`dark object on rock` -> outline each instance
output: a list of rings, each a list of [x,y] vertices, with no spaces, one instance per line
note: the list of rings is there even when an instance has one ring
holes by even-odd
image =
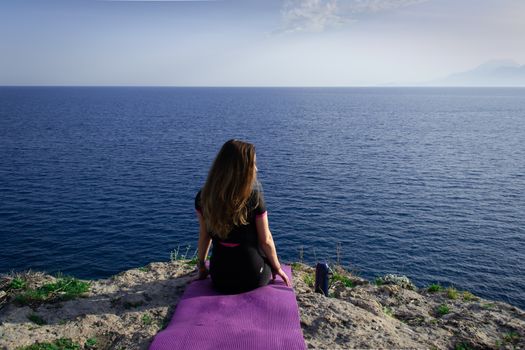
[[[316,267],[315,280],[315,291],[323,294],[328,297],[329,281],[330,269],[327,263],[318,263]]]

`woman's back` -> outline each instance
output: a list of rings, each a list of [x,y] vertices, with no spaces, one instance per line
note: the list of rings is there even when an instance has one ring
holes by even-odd
[[[268,284],[271,275],[279,274],[289,287],[288,275],[281,269],[272,235],[269,228],[265,205],[262,195],[258,190],[257,173],[255,148],[252,144],[233,139],[225,143],[217,155],[208,174],[206,182],[195,198],[195,207],[198,212],[199,228],[198,255],[199,279],[205,279],[210,272],[215,287],[225,293],[237,293],[253,289]],[[213,240],[213,249],[209,271],[204,263]]]
[[[257,190],[253,190],[247,203],[247,224],[233,227],[225,239],[222,238],[212,232],[208,232],[213,242],[213,249],[210,264],[210,274],[215,287],[219,290],[226,293],[237,293],[256,288],[267,284],[271,276],[271,269],[259,246],[256,222],[256,218],[266,214],[266,209],[264,201],[261,193]],[[202,216],[201,195],[201,191],[199,191],[195,199],[195,208]]]

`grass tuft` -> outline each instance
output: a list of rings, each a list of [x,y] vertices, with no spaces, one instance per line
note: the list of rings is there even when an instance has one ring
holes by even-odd
[[[189,253],[192,246],[188,245],[183,253],[181,250],[181,246],[177,246],[177,248],[172,250],[170,253],[170,261],[173,262],[182,262],[190,266],[196,266],[198,262],[198,249],[195,249],[194,253],[190,257]]]
[[[188,245],[187,244],[185,251],[183,252],[181,251],[181,247],[179,246],[175,249],[170,252],[170,258],[171,262],[179,261],[184,260],[192,260],[197,257],[197,249],[195,250],[193,255],[190,257],[188,254],[192,246]]]
[[[439,292],[443,290],[443,287],[439,284],[432,284],[428,286],[427,290],[431,293]]]
[[[310,274],[305,274],[303,278],[304,282],[308,285],[306,286],[313,288],[314,286],[314,277],[313,273],[308,273]]]
[[[20,289],[25,289],[27,286],[27,282],[23,279],[20,277],[16,277],[9,283],[8,288],[11,289],[17,290]]]
[[[462,342],[455,344],[454,350],[472,350],[472,347],[467,343]]]
[[[520,336],[517,332],[513,331],[506,333],[503,335],[503,339],[505,343],[515,344],[519,341],[520,337]]]
[[[466,291],[463,291],[462,293],[462,297],[464,301],[476,301],[480,299],[474,295],[470,292]]]
[[[344,275],[338,273],[334,273],[332,277],[332,282],[340,281],[346,287],[351,288],[355,287],[355,285],[353,281],[348,277]]]
[[[141,319],[143,324],[147,326],[147,325],[151,325],[153,322],[153,318],[148,314],[144,314]]]
[[[451,312],[449,306],[445,304],[440,304],[437,309],[437,313],[439,316],[443,316]]]
[[[192,257],[193,258],[189,260],[188,259],[187,264],[191,266],[196,266],[198,262],[198,256],[196,255]]]
[[[15,296],[15,301],[23,305],[63,300],[71,300],[89,291],[90,286],[90,282],[84,282],[72,277],[61,277],[56,279],[56,281],[51,283],[47,283],[40,287],[35,289],[25,289],[19,294]]]
[[[84,345],[84,347],[88,349],[92,349],[96,348],[97,343],[97,339],[94,337],[87,339]]]
[[[291,268],[294,270],[299,270],[301,265],[297,262],[292,262],[291,264]]]
[[[449,299],[456,300],[458,297],[458,292],[455,288],[451,287],[450,287],[446,289],[446,294]]]

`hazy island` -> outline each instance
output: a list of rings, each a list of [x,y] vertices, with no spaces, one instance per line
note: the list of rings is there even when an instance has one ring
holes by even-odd
[[[433,285],[418,289],[405,277],[389,275],[374,281],[367,281],[339,268],[335,271],[329,297],[313,292],[314,268],[300,263],[293,263],[293,285],[296,293],[301,319],[301,325],[308,348],[317,349],[383,348],[454,349],[525,349],[525,312],[519,308],[500,302],[485,300],[465,291]],[[108,279],[83,281],[67,277],[55,277],[40,273],[31,272],[1,276],[0,284],[0,349],[147,349],[154,336],[167,324],[186,286],[196,276],[193,260],[177,260],[170,262],[158,262],[123,272]]]

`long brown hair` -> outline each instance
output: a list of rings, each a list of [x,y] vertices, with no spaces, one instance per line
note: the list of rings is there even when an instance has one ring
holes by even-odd
[[[234,226],[244,225],[248,223],[248,212],[247,203],[252,192],[252,187],[256,181],[255,166],[255,148],[252,144],[238,140],[232,139],[224,144],[216,157],[210,170],[205,184],[201,192],[201,205],[206,226],[208,230],[222,239],[226,239],[229,233]]]

